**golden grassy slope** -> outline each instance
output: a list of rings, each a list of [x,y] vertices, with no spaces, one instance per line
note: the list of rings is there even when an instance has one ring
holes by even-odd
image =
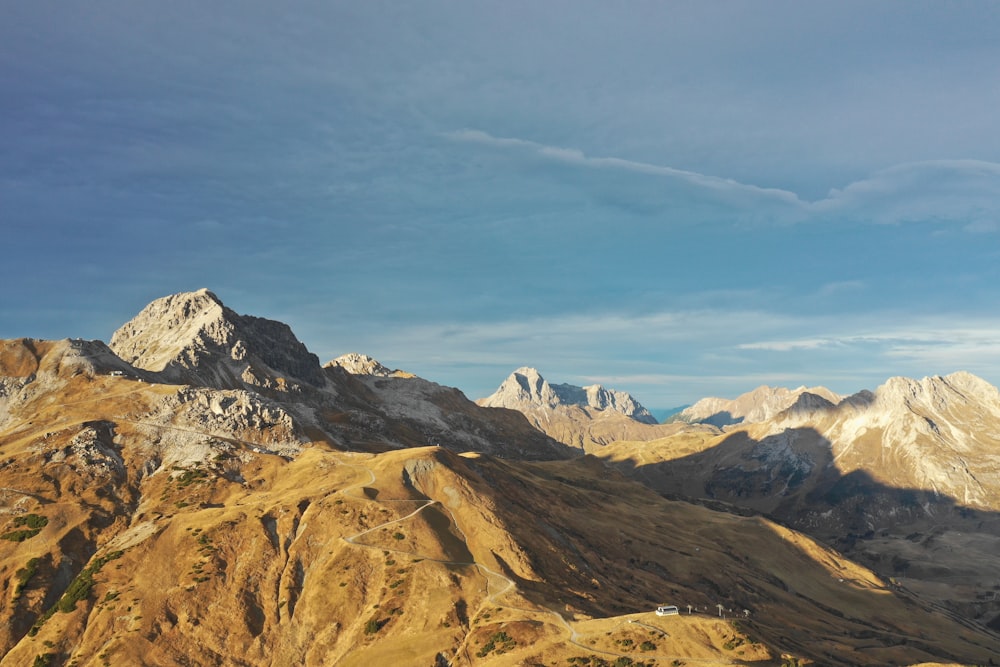
[[[983,662],[998,649],[995,638],[928,608],[813,541],[762,519],[728,515],[680,502],[670,502],[615,474],[593,457],[564,462],[522,463],[428,448],[362,454],[337,451],[318,441],[292,460],[252,451],[252,443],[231,437],[216,459],[180,468],[147,466],[149,430],[142,417],[173,388],[110,378],[78,376],[56,390],[31,398],[0,438],[0,530],[11,530],[16,517],[35,514],[49,521],[36,535],[20,542],[0,541],[1,665],[31,665],[36,657],[52,653],[54,665],[434,665],[439,655],[456,665],[568,664],[568,659],[629,657],[637,662],[777,665],[785,653],[822,664],[905,664],[944,658]],[[68,445],[95,421],[111,431],[102,443],[120,453],[123,471],[88,463]],[[690,615],[658,619],[650,610],[663,602],[698,608]],[[71,609],[44,616],[68,589],[81,593]],[[38,557],[32,576],[17,575]]]

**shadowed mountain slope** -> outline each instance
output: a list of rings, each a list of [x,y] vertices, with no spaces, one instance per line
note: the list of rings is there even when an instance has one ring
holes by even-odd
[[[40,451],[30,433],[0,442],[9,465],[4,504],[48,521],[35,536],[0,548],[0,567],[11,598],[1,665],[21,665],[48,651],[59,660],[88,663],[100,655],[118,664],[155,665],[307,665],[432,664],[438,658],[454,665],[563,664],[568,658],[598,655],[612,661],[648,640],[653,647],[631,655],[637,660],[709,660],[717,664],[776,664],[781,653],[830,665],[907,664],[934,660],[985,661],[998,644],[983,631],[941,614],[811,540],[761,518],[733,516],[686,503],[665,501],[592,459],[531,464],[427,448],[368,454],[337,453],[314,444],[292,459],[268,454],[249,442],[218,440],[208,461],[148,469],[141,434],[121,424],[87,422],[98,433],[89,449],[75,450],[80,431],[50,436]],[[665,601],[698,610],[665,624],[650,611]],[[65,459],[48,453],[61,437],[70,437]],[[662,628],[666,635],[634,631],[631,620]],[[122,465],[104,467],[94,457],[103,450]],[[718,616],[740,617],[738,629]]]
[[[718,501],[764,513],[837,547],[848,555],[984,624],[1000,625],[1000,609],[996,586],[1000,573],[994,554],[1000,551],[1000,523],[997,518],[1000,489],[999,441],[1000,405],[995,388],[967,373],[917,381],[894,377],[874,392],[863,392],[834,405],[822,398],[803,393],[796,405],[767,422],[740,427],[719,435],[687,433],[651,442],[615,443],[600,453],[632,477],[667,495]]]

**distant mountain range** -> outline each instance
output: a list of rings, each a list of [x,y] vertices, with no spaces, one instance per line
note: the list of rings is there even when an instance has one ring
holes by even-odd
[[[727,399],[711,397],[703,399],[671,416],[673,420],[691,423],[711,424],[719,427],[746,422],[759,422],[770,418],[793,405],[800,396],[805,393],[821,396],[834,403],[841,399],[838,395],[823,387],[789,389],[781,387],[761,386],[734,399]]]
[[[862,665],[985,664],[1000,654],[1000,564],[1000,399],[995,388],[967,373],[917,381],[895,378],[874,391],[843,398],[824,391],[763,389],[729,403],[703,404],[685,418],[710,422],[660,424],[626,391],[548,384],[535,369],[518,369],[480,406],[458,392],[352,352],[324,365],[280,322],[234,313],[212,292],[202,290],[157,299],[112,335],[111,341],[15,339],[0,345],[0,666],[43,665],[443,665],[782,664]],[[667,602],[683,613],[661,619],[652,610]],[[723,411],[740,423],[712,425]]]
[[[682,426],[675,424],[659,425],[652,414],[628,393],[595,385],[580,387],[568,384],[549,384],[535,368],[523,367],[516,370],[502,382],[497,391],[488,397],[476,400],[477,404],[485,407],[506,408],[519,411],[538,429],[558,441],[586,452],[592,452],[609,443],[620,440],[649,440],[678,432]]]
[[[522,407],[530,407],[551,408],[572,406],[580,408],[591,414],[595,411],[601,412],[608,411],[620,414],[642,423],[656,424],[655,418],[628,393],[605,388],[598,384],[582,387],[566,384],[550,385],[535,368],[522,367],[511,374],[500,386],[494,394],[476,402],[487,407],[503,407],[515,409]]]

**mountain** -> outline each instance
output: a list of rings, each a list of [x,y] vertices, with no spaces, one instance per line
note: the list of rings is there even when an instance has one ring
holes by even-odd
[[[709,424],[721,427],[734,424],[764,421],[792,406],[802,394],[807,393],[818,396],[835,403],[841,399],[838,395],[823,387],[789,389],[781,387],[761,386],[732,400],[713,397],[704,398],[675,414],[672,420],[693,423]]]
[[[964,506],[1000,511],[1000,396],[996,387],[969,373],[960,373],[917,380],[899,377],[890,379],[873,393],[863,392],[847,398],[836,406],[817,402],[793,406],[774,420],[772,430],[811,426],[838,445],[838,467],[845,472],[868,470],[882,483],[901,488],[920,489],[951,497]]]
[[[254,442],[204,430],[205,457],[157,467],[147,450],[150,433],[178,428],[138,421],[164,389],[100,376],[90,379],[100,400],[81,402],[62,414],[40,403],[4,435],[6,526],[21,541],[0,541],[0,568],[10,604],[0,611],[0,665],[48,664],[213,665],[526,665],[630,657],[635,665],[689,660],[719,664],[776,663],[782,655],[832,665],[911,664],[936,660],[985,661],[998,645],[993,636],[927,606],[813,541],[765,520],[715,512],[683,502],[667,501],[608,470],[593,458],[530,463],[429,447],[370,453],[340,451],[312,442],[293,455],[275,455]],[[666,599],[695,613],[662,620],[651,611]]]
[[[478,404],[488,407],[504,407],[514,409],[529,408],[554,408],[558,406],[576,406],[588,411],[611,411],[625,416],[642,423],[656,424],[655,418],[628,393],[605,388],[600,385],[581,387],[565,384],[550,385],[534,368],[522,367],[511,374],[491,396],[478,400]]]
[[[325,383],[318,358],[307,350],[286,324],[258,317],[239,315],[227,307],[210,291],[203,289],[195,292],[177,294],[155,300],[113,334],[109,346],[115,354],[138,368],[156,372],[166,380],[221,388],[261,387],[267,389],[285,389],[292,381],[321,387]]]
[[[558,441],[590,453],[616,440],[653,439],[675,433],[685,428],[683,424],[657,424],[655,418],[628,393],[595,385],[580,387],[567,384],[549,384],[535,368],[523,367],[513,372],[491,396],[475,401],[478,405],[494,408],[505,408],[519,411],[538,429]]]
[[[805,391],[791,406],[767,420],[728,428],[724,435],[683,433],[653,442],[617,444],[599,453],[629,474],[663,493],[726,503],[761,512],[809,534],[967,616],[1000,628],[1000,605],[991,582],[1000,581],[1000,565],[992,554],[1000,553],[1000,399],[996,388],[967,372],[918,380],[894,377],[872,392],[864,391],[836,402]]]
[[[113,334],[109,348],[139,372],[145,372],[145,379],[168,384],[181,383],[205,389],[243,391],[282,403],[285,411],[293,417],[300,440],[310,437],[377,450],[439,443],[463,451],[477,451],[528,458],[566,457],[571,451],[534,431],[524,420],[479,409],[456,390],[446,390],[408,374],[383,370],[391,376],[411,378],[410,389],[420,388],[407,404],[380,399],[378,387],[366,385],[345,369],[343,365],[380,371],[385,368],[367,356],[352,353],[321,367],[319,361],[283,322],[234,313],[213,293],[205,289],[156,299]],[[454,404],[454,413],[475,413],[473,417],[443,416],[434,402]]]
[[[0,341],[0,659],[0,665],[244,665],[587,665],[742,664],[904,665],[953,662],[984,664],[1000,651],[1000,636],[950,609],[942,608],[805,535],[761,516],[664,497],[592,456],[580,456],[535,430],[518,411],[475,406],[458,391],[419,378],[349,373],[342,365],[323,366],[315,384],[289,370],[302,350],[264,352],[248,328],[230,334],[164,336],[162,366],[148,362],[153,352],[122,359],[100,341]],[[168,325],[149,317],[148,326],[165,332],[201,330],[180,318]],[[246,362],[274,384],[246,382],[236,361]],[[685,430],[685,438],[722,437],[711,426]],[[248,353],[243,361],[221,354],[242,339]],[[660,618],[652,610],[664,603],[678,605],[682,614]],[[154,338],[135,328],[128,335],[154,349]],[[202,324],[212,304],[187,315]],[[221,309],[226,323],[247,322]],[[984,511],[976,519],[996,521]]]

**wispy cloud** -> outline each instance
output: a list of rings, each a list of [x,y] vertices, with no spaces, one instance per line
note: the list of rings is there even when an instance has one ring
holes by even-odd
[[[853,182],[842,188],[832,188],[825,198],[807,202],[790,190],[764,187],[683,169],[608,156],[591,156],[576,148],[549,145],[519,138],[499,137],[478,129],[463,129],[442,134],[450,140],[508,150],[519,150],[537,159],[589,169],[611,170],[660,177],[712,194],[722,203],[757,207],[752,218],[778,222],[853,220],[890,224],[920,221],[960,223],[965,231],[983,233],[1000,232],[1000,164],[978,160],[936,160],[898,164]]]
[[[741,350],[750,350],[783,352],[807,350],[814,350],[843,344],[843,342],[835,339],[825,338],[815,338],[811,339],[783,340],[766,341],[740,344],[735,347]]]
[[[914,367],[939,370],[945,372],[964,369],[973,371],[992,372],[1000,368],[1000,343],[996,333],[1000,328],[1000,318],[972,318],[941,315],[936,317],[902,318],[889,328],[874,327],[861,316],[854,316],[840,323],[839,331],[824,335],[790,339],[776,338],[737,345],[740,350],[785,353],[794,353],[804,351],[837,350],[846,355],[859,353],[865,348],[873,349],[883,359],[907,362]],[[810,325],[829,326],[831,322],[824,320]],[[802,326],[809,327],[810,322],[801,322]]]
[[[766,198],[792,206],[800,206],[804,203],[792,192],[775,188],[765,188],[732,180],[671,167],[613,157],[601,157],[589,156],[579,149],[547,145],[523,139],[496,137],[484,131],[472,129],[445,132],[443,136],[452,140],[504,148],[517,148],[527,150],[542,158],[588,168],[617,170],[664,177],[678,180],[697,187],[725,194],[748,194]]]
[[[967,231],[988,232],[997,230],[996,221],[1000,219],[1000,164],[977,160],[936,160],[899,164],[852,183],[842,189],[833,189],[826,198],[810,204],[810,210],[819,215],[851,216],[859,219],[888,224],[922,221],[959,222]]]

